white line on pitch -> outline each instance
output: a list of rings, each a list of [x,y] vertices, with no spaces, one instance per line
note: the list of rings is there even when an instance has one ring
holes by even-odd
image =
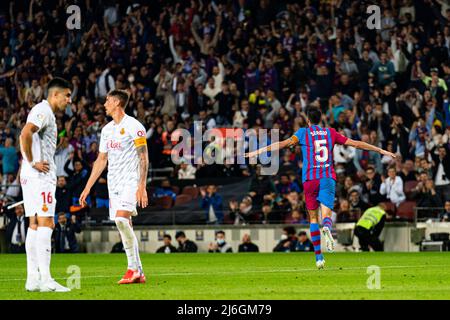
[[[207,272],[209,273],[202,272],[160,273],[153,273],[152,276],[176,276],[215,275],[231,275],[238,274],[261,273],[267,273],[290,272],[301,272],[318,271],[318,268],[311,268],[309,269],[282,269],[260,270],[248,270],[228,272],[227,271],[219,272]],[[406,266],[383,266],[379,269],[388,269],[411,268],[436,267],[448,267],[448,265],[410,265]],[[331,267],[326,269],[322,271],[328,270],[333,271],[364,270],[368,267],[345,267],[347,268],[339,267]],[[99,275],[97,276],[81,276],[82,279],[109,278],[116,278],[116,275],[113,276]],[[26,281],[26,279],[0,279],[0,282],[15,281]],[[55,278],[55,280],[65,280],[68,278]]]

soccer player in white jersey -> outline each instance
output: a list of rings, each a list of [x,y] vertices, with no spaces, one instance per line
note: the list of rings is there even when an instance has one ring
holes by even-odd
[[[51,238],[54,227],[56,180],[56,167],[54,159],[57,141],[57,127],[54,112],[63,111],[71,100],[71,84],[65,80],[60,78],[53,78],[47,85],[47,99],[34,106],[29,113],[26,123],[21,132],[20,139],[20,147],[23,158],[20,175],[20,181],[22,189],[26,217],[30,219],[29,227],[26,239],[27,273],[26,290],[46,292],[54,291],[59,292],[66,292],[71,290],[57,283],[51,276],[50,272],[51,250]]]
[[[125,114],[124,110],[128,104],[129,94],[122,90],[113,90],[107,95],[105,104],[106,114],[114,119],[102,129],[98,157],[95,162],[89,179],[79,199],[81,205],[85,206],[92,187],[108,163],[108,186],[110,206],[109,213],[110,219],[114,220],[119,231],[128,261],[128,270],[118,284],[145,283],[145,279],[140,258],[137,238],[133,230],[131,217],[137,215],[136,203],[144,209],[148,203],[146,184],[148,169],[148,157],[145,128],[138,120]]]

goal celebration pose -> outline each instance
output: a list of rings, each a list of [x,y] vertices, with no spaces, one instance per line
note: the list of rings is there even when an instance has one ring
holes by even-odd
[[[325,262],[321,250],[321,238],[318,215],[319,203],[321,211],[323,228],[322,232],[325,238],[328,253],[334,251],[335,243],[332,234],[332,224],[331,215],[334,204],[336,184],[336,174],[334,169],[333,148],[335,144],[339,144],[346,145],[365,150],[378,152],[383,155],[387,155],[395,158],[394,154],[380,148],[361,141],[352,140],[340,134],[333,128],[324,128],[319,125],[322,118],[322,112],[317,108],[310,108],[307,112],[307,118],[308,128],[299,128],[292,137],[283,141],[274,143],[268,146],[249,153],[244,156],[249,157],[253,157],[267,151],[281,149],[299,144],[302,149],[302,159],[303,163],[302,176],[306,206],[310,220],[310,231],[315,253],[316,261],[316,266],[321,270],[324,266]]]
[[[25,287],[27,291],[52,292],[50,291],[63,292],[71,290],[59,284],[51,277],[50,269],[51,253],[51,238],[54,227],[56,179],[56,166],[54,158],[57,142],[57,128],[55,114],[58,110],[63,111],[71,100],[71,84],[62,78],[54,78],[47,84],[47,98],[33,107],[28,115],[26,123],[21,132],[20,139],[20,147],[23,159],[20,172],[20,181],[22,190],[26,217],[29,217],[30,221],[25,243],[27,262],[27,278]]]
[[[86,206],[86,199],[89,195],[92,187],[108,164],[108,171],[109,211],[110,219],[114,220],[119,231],[128,261],[128,270],[118,284],[145,283],[145,279],[140,258],[137,238],[133,230],[131,217],[137,215],[136,204],[144,208],[148,203],[146,184],[149,162],[148,157],[145,128],[138,120],[125,114],[124,110],[128,104],[129,94],[122,90],[113,90],[107,94],[105,105],[106,114],[114,119],[101,130],[99,154],[95,162],[89,179],[80,197],[79,201],[82,206]]]

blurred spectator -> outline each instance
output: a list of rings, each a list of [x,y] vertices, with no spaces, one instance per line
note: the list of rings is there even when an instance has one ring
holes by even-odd
[[[304,214],[298,209],[294,209],[291,213],[290,216],[287,221],[288,224],[308,224],[309,222],[306,218]]]
[[[179,246],[177,250],[178,252],[189,253],[193,253],[198,251],[198,248],[196,244],[192,241],[186,238],[186,234],[182,231],[178,231],[175,236],[177,243],[178,241]]]
[[[371,165],[375,167],[377,172],[382,172],[383,170],[381,162],[381,158],[379,153],[369,151],[360,149],[357,148],[353,163],[357,170],[358,176],[363,176],[365,170]],[[369,143],[369,135],[363,134],[361,137],[361,141]]]
[[[296,182],[292,182],[287,174],[284,174],[280,176],[280,181],[276,186],[278,194],[282,195],[286,195],[292,191],[299,192],[301,192],[300,188],[297,184]]]
[[[398,175],[402,180],[403,182],[414,181],[416,180],[416,172],[414,169],[414,165],[413,161],[408,159],[402,164],[402,169],[399,173],[398,171]]]
[[[349,198],[350,210],[357,210],[360,212],[364,212],[367,208],[368,210],[369,205],[360,198],[360,194],[358,191],[354,190],[350,192]]]
[[[58,212],[58,221],[55,226],[53,234],[53,239],[55,246],[55,253],[79,253],[79,248],[76,237],[76,233],[81,233],[81,228],[79,223],[77,220],[76,215],[71,215],[71,220],[67,219],[67,213],[63,212]]]
[[[443,145],[432,149],[430,153],[432,157],[434,163],[433,168],[433,175],[436,192],[438,193],[441,198],[441,201],[444,202],[450,198],[450,152],[446,146]],[[435,153],[436,148],[439,154]]]
[[[261,213],[261,222],[264,224],[276,224],[281,223],[283,219],[282,215],[278,206],[274,205],[269,201],[265,201],[262,206]]]
[[[442,202],[440,197],[436,190],[432,179],[424,175],[426,178],[425,183],[419,183],[417,187],[416,186],[415,198],[417,202],[417,207],[426,207],[431,208],[442,207]]]
[[[8,174],[14,174],[17,172],[18,168],[18,160],[17,151],[15,147],[13,145],[13,141],[11,138],[7,138],[4,143],[4,146],[0,146],[0,154],[2,157],[2,170],[4,180],[4,185]]]
[[[94,186],[95,200],[96,204],[96,208],[109,208],[109,195],[107,183],[107,172],[106,170],[102,172],[102,173],[97,181]]]
[[[166,233],[163,237],[163,239],[164,245],[157,249],[156,253],[167,253],[165,254],[172,253],[176,253],[177,251],[177,249],[171,244],[171,240],[172,240],[171,236],[167,234]]]
[[[337,222],[345,223],[348,222],[356,222],[355,210],[351,210],[350,207],[349,201],[346,199],[341,199],[339,203],[339,207],[337,213]]]
[[[298,235],[298,238],[297,243],[295,249],[295,251],[300,252],[312,252],[314,251],[314,247],[311,241],[308,237],[306,232],[304,231],[300,231]]]
[[[221,196],[217,192],[217,187],[213,185],[208,185],[206,189],[200,187],[201,198],[202,196],[201,203],[201,208],[205,210],[206,219],[207,223],[212,224],[219,224],[223,223],[224,216],[223,215],[223,201]]]
[[[56,173],[58,177],[63,176],[68,177],[69,175],[64,169],[66,163],[70,158],[74,151],[73,147],[69,142],[68,138],[62,135],[59,139],[59,143],[57,146],[55,154]]]
[[[5,233],[6,241],[10,253],[25,253],[25,244],[26,234],[28,230],[29,223],[29,219],[25,219],[25,214],[24,210],[23,205],[19,205],[12,210],[7,210],[6,214],[10,222],[7,224]]]
[[[185,160],[183,159],[180,165],[180,167],[178,171],[178,179],[180,180],[191,179],[195,179],[196,168],[194,167],[189,163]]]
[[[251,239],[249,234],[244,234],[243,239],[242,237],[242,242],[239,246],[238,248],[238,252],[259,252],[259,250],[258,246],[251,242]]]
[[[379,192],[381,186],[382,180],[379,173],[374,171],[376,170],[373,167],[369,166],[366,170],[366,176],[367,180],[363,183],[363,187],[362,192],[363,196],[367,199],[370,204],[376,204],[382,201],[383,199]]]
[[[273,182],[268,175],[261,175],[261,166],[257,164],[255,176],[253,176],[250,182],[249,190],[249,194],[252,198],[254,204],[262,203],[266,195],[275,194],[277,191]]]
[[[57,184],[55,193],[56,201],[56,206],[55,211],[59,213],[63,212],[67,214],[70,212],[70,208],[73,202],[71,191],[67,186],[66,176],[59,176],[57,180]]]
[[[66,163],[63,169],[69,174],[67,186],[72,192],[72,205],[79,205],[79,197],[82,192],[84,187],[86,184],[89,177],[89,171],[87,165],[82,160],[73,158],[73,153],[72,156]],[[85,202],[91,207],[91,199],[89,195]],[[72,160],[73,164],[73,171],[68,167]]]
[[[155,189],[154,195],[157,199],[158,198],[165,196],[170,196],[174,202],[176,198],[176,194],[172,189],[172,188],[168,179],[164,179],[161,183],[161,186]]]
[[[235,225],[244,225],[256,222],[256,218],[255,218],[253,210],[251,197],[247,196],[242,199],[242,200],[239,204],[235,201],[230,201],[229,205],[230,209],[229,216],[233,220]]]
[[[273,250],[273,252],[294,252],[297,244],[297,240],[296,231],[294,227],[284,227],[282,231],[282,235],[280,240]]]
[[[217,231],[216,233],[216,237],[215,242],[210,243],[209,245],[208,252],[213,253],[232,253],[233,251],[230,245],[226,242],[225,237],[225,232],[223,231]]]
[[[439,221],[444,222],[449,222],[450,220],[450,200],[447,200],[445,203],[444,209],[443,212],[440,213],[438,217]]]
[[[380,194],[385,195],[387,200],[391,201],[393,203],[398,207],[404,200],[405,202],[406,197],[403,190],[403,181],[398,175],[397,177],[395,168],[392,167],[388,169],[388,177],[386,178],[382,175],[382,183],[380,187]]]

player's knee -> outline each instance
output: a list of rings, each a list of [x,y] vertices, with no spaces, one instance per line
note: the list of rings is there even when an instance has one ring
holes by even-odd
[[[316,212],[310,211],[312,212],[309,212],[310,221],[313,222],[317,222],[318,218],[318,213]]]
[[[124,227],[129,224],[129,219],[128,219],[124,217],[119,216],[117,217],[116,215],[115,220],[116,225],[119,229],[123,227]]]

